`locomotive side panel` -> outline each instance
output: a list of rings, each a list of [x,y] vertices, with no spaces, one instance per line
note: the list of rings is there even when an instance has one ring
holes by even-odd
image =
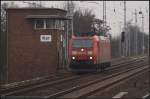
[[[105,61],[105,59],[104,50],[105,52],[104,47],[104,41],[101,40],[100,43],[100,63],[104,63]]]
[[[110,58],[111,58],[110,54],[111,56],[110,51],[110,41],[107,39],[103,37],[99,37],[100,41],[99,45],[100,47],[100,51],[99,49],[100,55],[100,61],[101,65],[103,63],[110,63]]]

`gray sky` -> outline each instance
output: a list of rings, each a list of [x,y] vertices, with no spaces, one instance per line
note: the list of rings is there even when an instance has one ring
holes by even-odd
[[[107,25],[109,25],[110,26],[112,30],[110,31],[113,36],[116,35],[120,34],[121,29],[123,26],[123,22],[124,14],[123,10],[124,8],[123,1],[106,1],[107,8],[106,15],[107,13],[106,19],[107,17]],[[147,33],[149,33],[149,1],[126,1],[127,9],[127,17],[127,21],[132,20],[131,24],[135,24],[135,15],[133,14],[135,11],[136,8],[138,13],[139,12],[141,8],[142,13],[143,11],[144,17],[144,31]],[[76,5],[76,6],[81,8],[82,9],[91,9],[96,16],[98,18],[102,19],[103,13],[103,8],[102,6],[103,2],[101,1],[86,1],[82,2],[78,1],[73,1]],[[52,6],[58,8],[62,8],[65,1],[42,1],[41,3],[46,7],[50,7]],[[20,8],[21,7],[26,7],[27,5],[28,4],[21,2],[23,1],[15,1],[15,4],[18,4]],[[141,20],[141,16],[139,13],[137,18],[138,22],[137,23],[140,28],[141,28],[142,24]],[[8,1],[2,1],[2,3],[5,2],[10,2]],[[98,4],[92,3],[88,3],[91,2],[95,2]],[[115,8],[115,13],[114,11]]]

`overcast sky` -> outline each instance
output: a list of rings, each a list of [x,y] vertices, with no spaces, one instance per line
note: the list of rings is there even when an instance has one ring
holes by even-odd
[[[108,24],[111,28],[111,32],[113,36],[119,34],[123,25],[124,19],[123,21],[124,15],[124,5],[123,1],[106,1],[107,8],[106,15],[107,13],[106,19],[107,17],[107,26]],[[135,24],[135,16],[134,14],[136,8],[137,12],[139,12],[141,10],[143,12],[144,16],[144,31],[147,33],[149,33],[149,1],[126,1],[127,10],[126,14],[127,12],[127,21],[132,20],[131,24]],[[102,19],[103,15],[103,8],[102,6],[103,2],[101,1],[86,1],[82,2],[78,1],[73,1],[79,9],[79,6],[82,9],[91,9],[96,16],[96,18]],[[42,1],[41,3],[46,7],[52,7],[52,6],[57,8],[61,8],[63,7],[63,3],[67,2],[65,1]],[[15,4],[18,4],[20,8],[21,7],[26,7],[27,5],[28,4],[21,2],[23,1],[15,1]],[[141,20],[141,16],[139,13],[137,18],[138,20],[137,24],[141,29],[142,24]],[[2,3],[6,2],[7,1],[2,1]],[[95,3],[89,3],[91,2],[97,2]],[[115,13],[114,11],[115,8]],[[9,2],[8,0],[7,2]]]

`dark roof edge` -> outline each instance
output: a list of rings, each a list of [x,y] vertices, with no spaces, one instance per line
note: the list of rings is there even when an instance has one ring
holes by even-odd
[[[33,8],[26,7],[22,8],[6,8],[6,10],[31,10],[29,9],[34,10],[60,10],[66,12],[68,12],[66,10],[58,8]]]
[[[37,17],[37,19],[41,18],[52,19],[60,19],[69,20],[71,19],[66,17],[66,16],[52,15],[28,15],[24,18],[31,19],[36,19]]]

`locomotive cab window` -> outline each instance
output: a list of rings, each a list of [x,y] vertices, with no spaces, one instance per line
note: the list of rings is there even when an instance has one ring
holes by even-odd
[[[82,47],[87,48],[91,48],[92,46],[92,40],[74,40],[72,44],[73,47],[76,48],[84,48]]]

